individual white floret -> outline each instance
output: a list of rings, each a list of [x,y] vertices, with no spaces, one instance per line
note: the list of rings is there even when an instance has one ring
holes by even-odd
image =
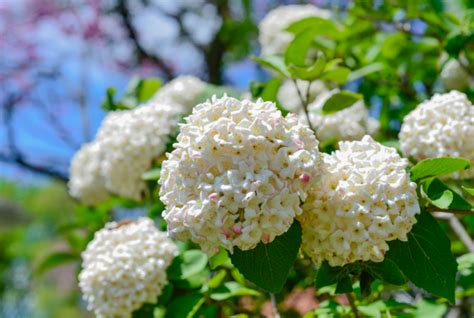
[[[95,233],[94,239],[89,243],[86,249],[82,254],[82,270],[79,276],[79,286],[86,302],[88,310],[93,311],[98,318],[111,318],[118,317],[131,318],[133,311],[138,309],[145,303],[155,303],[163,288],[167,283],[166,270],[178,252],[177,248],[173,242],[167,238],[166,233],[158,231],[151,219],[141,218],[136,221],[124,224],[113,222],[109,223],[102,229]]]
[[[94,205],[104,201],[110,196],[104,185],[103,179],[100,172],[100,166],[102,155],[101,149],[99,143],[89,143],[82,146],[76,153],[71,161],[70,170],[70,179],[68,185],[70,195],[78,199],[85,204]]]
[[[310,120],[316,131],[316,136],[321,143],[345,140],[360,140],[365,134],[375,135],[378,131],[379,125],[377,120],[370,118],[368,110],[365,106],[363,101],[359,101],[348,107],[335,113],[324,115],[322,113],[322,108],[327,100],[339,90],[333,90],[331,91],[322,93],[317,97],[315,101],[308,106]],[[301,119],[306,121],[304,114],[300,114]]]
[[[154,161],[164,154],[167,144],[170,140],[170,136],[174,134],[177,129],[180,113],[180,107],[170,103],[152,102],[131,110],[110,112],[104,120],[97,135],[97,139],[100,143],[103,151],[103,156],[101,164],[101,172],[107,189],[111,192],[127,198],[138,200],[143,199],[147,192],[147,185],[142,179],[142,174],[151,168]]]
[[[459,61],[455,59],[450,59],[444,66],[440,74],[441,80],[444,87],[448,90],[463,90],[469,87],[470,81],[471,81],[469,73],[463,68]]]
[[[433,157],[462,157],[470,161],[472,167],[474,167],[474,107],[464,94],[457,91],[451,91],[450,93],[442,94],[435,94],[431,99],[424,102],[419,105],[410,113],[404,118],[399,136],[401,150],[404,156],[420,160]],[[474,175],[474,168],[470,169],[451,175],[456,178],[472,178]]]
[[[205,88],[205,83],[196,77],[187,75],[183,76],[180,76],[172,80],[161,88],[152,99],[152,101],[163,103],[167,103],[171,102],[173,104],[182,106],[182,113],[186,114],[190,113],[192,109],[196,104],[196,100]]]
[[[292,23],[310,17],[318,17],[328,19],[330,18],[330,11],[319,8],[313,5],[293,5],[281,6],[269,12],[259,24],[259,41],[262,49],[261,53],[262,55],[283,54],[294,37],[291,33],[285,31]]]
[[[269,102],[244,100],[240,101],[226,96],[217,100],[214,96],[211,100],[197,106],[181,128],[175,149],[162,164],[160,197],[167,207],[163,215],[168,224],[168,231],[172,236],[182,240],[190,239],[201,246],[206,253],[211,254],[216,253],[221,245],[232,252],[234,245],[243,250],[253,249],[259,242],[267,243],[288,230],[297,214],[301,213],[300,202],[305,200],[308,187],[317,181],[319,156],[317,140],[307,126],[300,123],[294,115],[283,117],[274,104]]]
[[[302,106],[301,99],[299,95],[296,87],[293,81],[288,79],[283,82],[279,89],[277,97],[279,102],[283,105],[284,108],[292,112],[301,112]],[[322,81],[312,81],[309,92],[309,101],[312,102],[319,95],[326,91],[326,87]],[[306,98],[306,93],[309,85],[309,81],[297,80],[298,89],[304,98]]]
[[[380,262],[389,248],[386,242],[397,239],[405,241],[409,232],[416,221],[415,215],[420,212],[416,191],[416,184],[410,181],[407,171],[408,160],[400,157],[395,149],[381,145],[368,136],[364,136],[361,141],[347,141],[339,143],[339,149],[330,155],[323,155],[321,166],[322,180],[318,185],[309,191],[307,199],[303,206],[303,213],[297,217],[301,224],[303,233],[302,242],[303,251],[318,265],[327,260],[331,266],[340,266],[357,261],[369,261]]]

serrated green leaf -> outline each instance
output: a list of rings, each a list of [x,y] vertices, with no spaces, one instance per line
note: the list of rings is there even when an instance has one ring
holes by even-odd
[[[159,179],[161,171],[161,168],[154,168],[142,174],[142,180],[149,181],[154,181]]]
[[[470,166],[470,162],[467,160],[462,158],[441,157],[437,158],[431,158],[420,161],[415,166],[411,168],[411,180],[416,181],[428,178],[446,175],[450,174],[454,172],[466,169]]]
[[[71,262],[77,261],[81,258],[79,256],[68,252],[58,252],[50,255],[45,258],[39,265],[36,269],[35,272],[38,274],[44,273],[46,271],[58,266]]]
[[[329,97],[323,105],[322,110],[323,114],[331,114],[351,106],[356,102],[361,99],[362,99],[362,95],[348,91],[341,91]]]
[[[268,68],[275,71],[280,74],[286,77],[290,77],[291,76],[284,62],[284,60],[282,56],[278,55],[269,55],[271,56],[259,57],[253,57],[254,62],[255,61],[264,67]]]
[[[249,280],[261,288],[271,292],[279,292],[282,288],[287,278],[290,269],[293,265],[297,256],[301,243],[301,225],[295,220],[287,232],[277,237],[270,243],[266,244],[260,243],[252,250],[244,251],[236,248],[230,257],[235,267]]]
[[[452,253],[449,239],[434,218],[428,213],[424,212],[417,216],[417,222],[408,235],[408,241],[404,242],[397,240],[389,242],[389,251],[384,257],[393,261],[410,281],[420,288],[422,288],[435,295],[443,297],[454,303],[455,280],[457,268],[457,263]]]
[[[236,282],[227,282],[222,286],[218,287],[212,294],[211,292],[210,298],[214,300],[219,301],[225,300],[233,297],[244,296],[257,296],[261,294],[258,291],[245,287]]]
[[[344,84],[346,82],[351,71],[348,68],[344,67],[338,67],[333,69],[322,72],[324,73],[319,77],[323,80],[333,81],[340,84]]]

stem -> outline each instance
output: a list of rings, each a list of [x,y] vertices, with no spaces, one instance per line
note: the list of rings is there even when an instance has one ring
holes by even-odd
[[[349,302],[350,306],[355,318],[359,318],[360,317],[358,311],[357,306],[355,304],[355,299],[352,293],[347,293],[345,294]]]
[[[295,79],[292,79],[299,97],[302,104],[303,108],[308,124],[309,128],[316,134],[316,131],[313,126],[310,120],[308,109],[309,95],[309,91],[311,83],[312,82],[309,82],[308,87],[306,94],[306,98],[303,97],[303,95],[299,89],[297,82]]]
[[[436,212],[432,214],[436,217],[436,218],[449,221],[449,223],[454,233],[456,234],[466,247],[467,249],[470,253],[474,253],[474,243],[469,234],[465,229],[464,227],[457,217],[454,215],[441,212]]]
[[[472,210],[466,210],[448,209],[442,209],[434,207],[427,207],[425,211],[433,213],[437,212],[441,212],[454,214],[463,215],[474,215],[474,211]]]
[[[276,301],[275,296],[273,293],[270,293],[270,297],[273,311],[274,315],[274,318],[281,318],[281,317],[278,310]]]

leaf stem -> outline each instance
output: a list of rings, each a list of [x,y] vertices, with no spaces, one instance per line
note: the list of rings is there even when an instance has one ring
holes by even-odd
[[[345,294],[347,298],[353,313],[355,318],[359,318],[360,317],[359,314],[357,307],[355,303],[355,299],[353,295],[353,293],[347,293]]]
[[[443,209],[435,207],[426,207],[426,211],[431,213],[440,212],[455,214],[462,215],[474,215],[474,211],[472,210],[467,210],[449,209]]]
[[[309,128],[316,134],[316,131],[311,122],[309,115],[308,106],[309,98],[309,94],[311,83],[311,82],[308,83],[308,87],[306,93],[306,98],[304,97],[297,84],[297,83],[296,79],[292,79],[301,102],[303,107],[303,110],[305,114],[308,124]]]
[[[274,317],[275,318],[281,318],[281,317],[278,310],[276,301],[275,296],[273,293],[269,293],[270,295],[271,303],[273,311]]]

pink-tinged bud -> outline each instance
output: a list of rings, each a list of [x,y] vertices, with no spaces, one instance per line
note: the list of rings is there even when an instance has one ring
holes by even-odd
[[[300,148],[304,148],[304,141],[298,138],[294,140],[295,144]]]
[[[226,238],[228,238],[232,237],[234,233],[232,232],[230,228],[224,226],[222,227],[221,228],[221,233],[225,235]]]
[[[219,199],[219,195],[216,193],[212,193],[207,197],[211,200],[215,200],[214,201]]]
[[[310,175],[309,175],[305,173],[300,176],[300,180],[304,183],[308,183],[310,180],[311,179]]]
[[[262,236],[262,242],[266,244],[270,242],[270,235],[268,233],[264,233]]]
[[[232,229],[235,234],[240,235],[242,232],[241,228],[241,224],[239,223],[240,224],[235,224]]]

